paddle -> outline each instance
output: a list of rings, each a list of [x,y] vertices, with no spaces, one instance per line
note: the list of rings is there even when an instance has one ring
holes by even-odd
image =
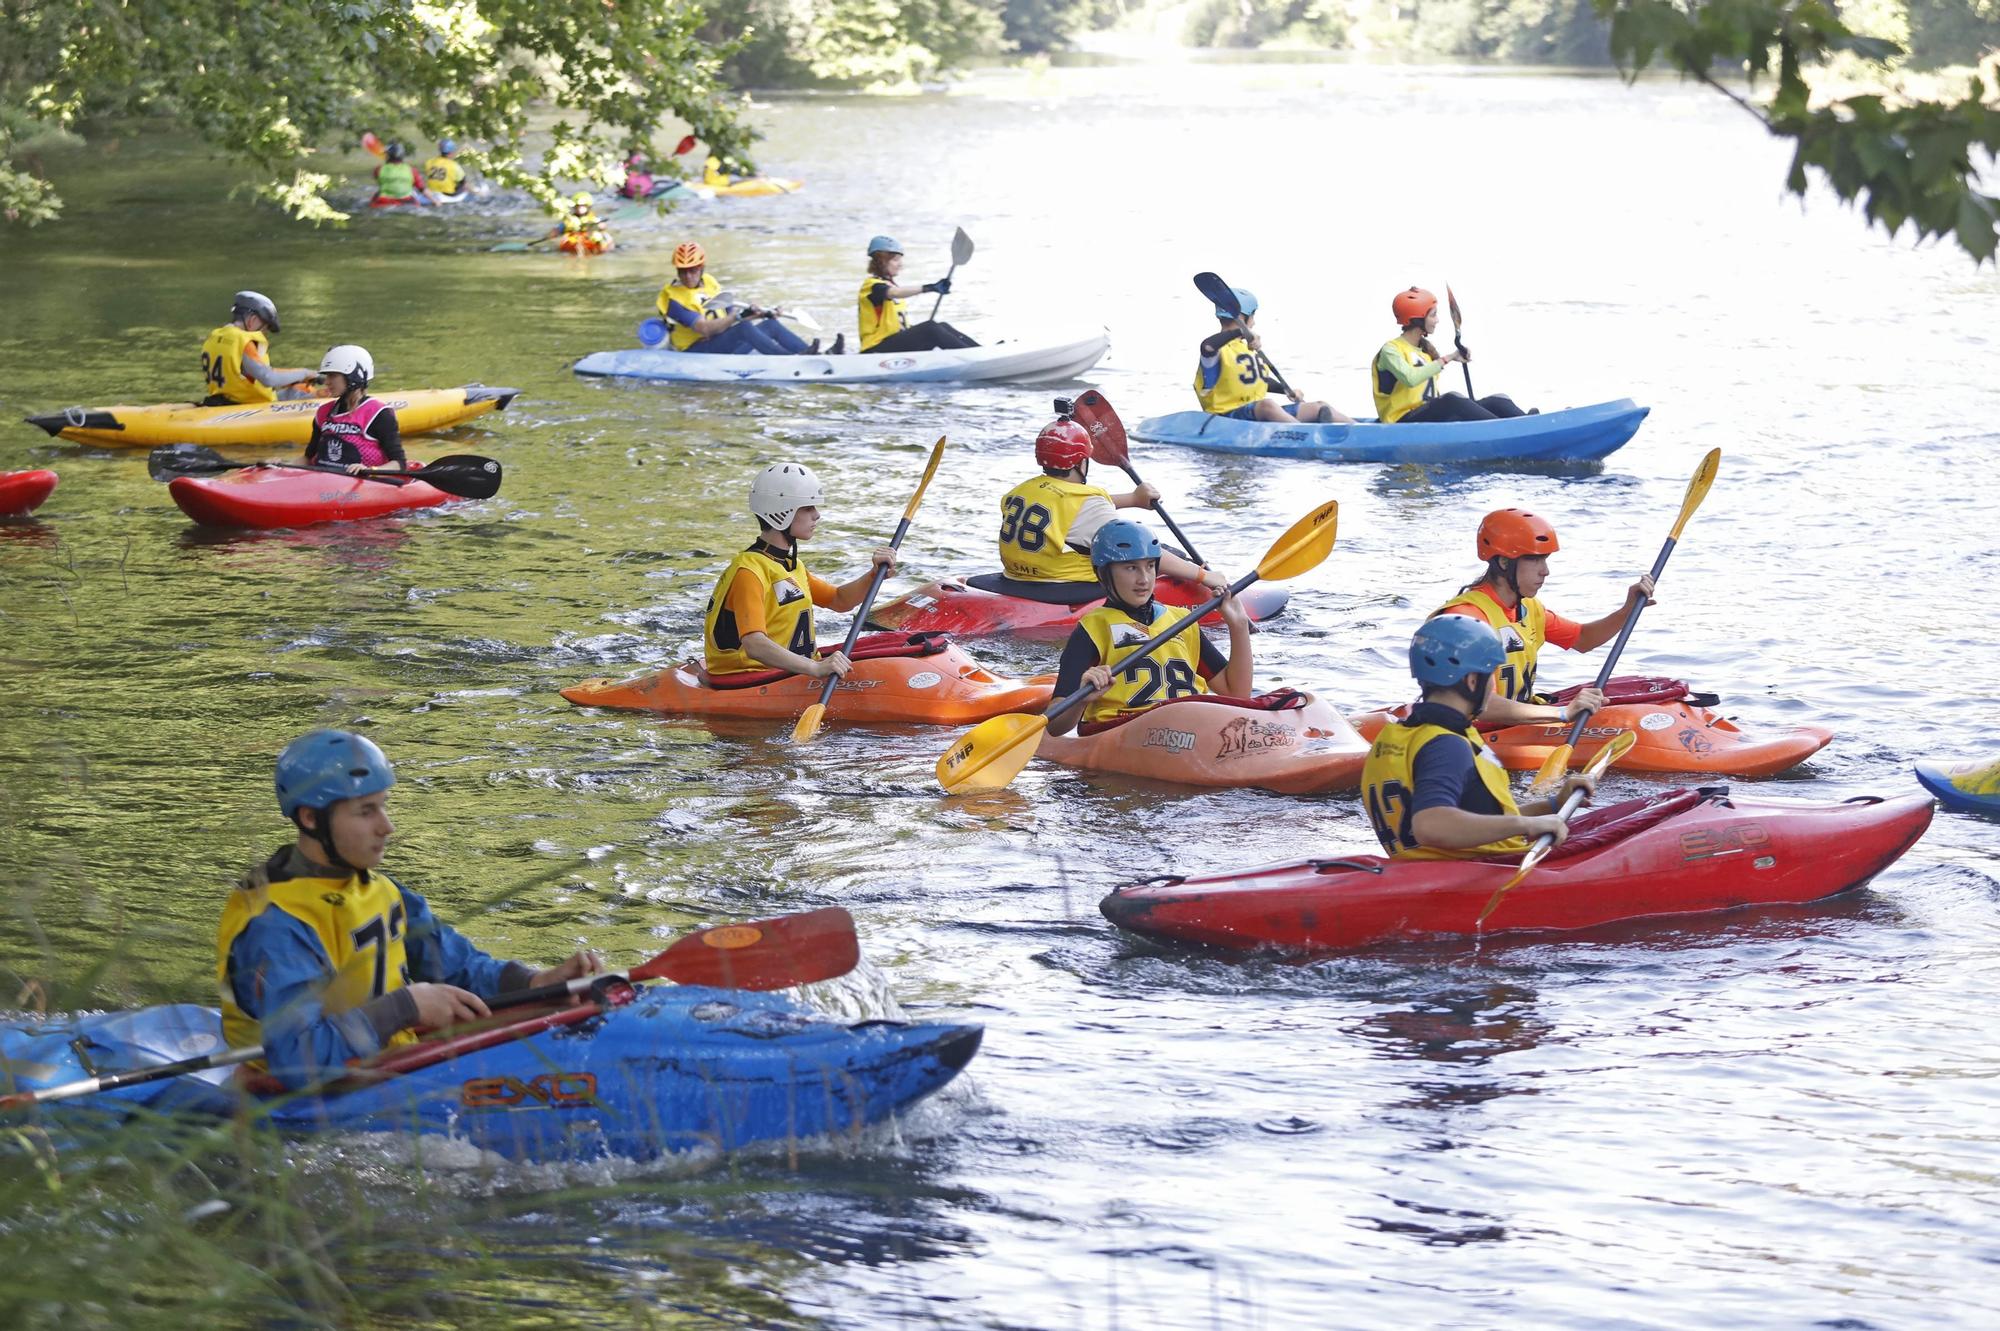
[[[508,241],[499,243],[489,248],[489,252],[524,252],[548,243],[557,238],[555,234],[546,234],[529,241]]]
[[[1144,483],[1129,461],[1128,438],[1121,420],[1101,393],[1093,389],[1087,390],[1074,401],[1068,414],[1081,423],[1092,438],[1092,456],[1102,462],[1119,467],[1136,486]],[[1168,528],[1193,563],[1204,563],[1190,541],[1163,508],[1156,503],[1152,510]],[[1064,414],[1063,399],[1057,399],[1057,414]]]
[[[386,156],[386,146],[373,131],[365,131],[360,138],[361,146],[370,154],[379,157]]]
[[[478,455],[446,455],[412,472],[384,468],[363,470],[358,476],[398,483],[419,480],[458,498],[487,499],[499,491],[502,478],[501,463]],[[196,445],[172,445],[153,449],[148,457],[149,474],[159,482],[185,476],[205,476],[235,470],[263,467],[318,472],[333,475],[356,475],[343,468],[276,462],[233,462],[212,449]]]
[[[843,908],[833,907],[742,924],[712,926],[681,938],[663,952],[629,971],[595,976],[511,994],[488,1005],[494,1009],[559,1000],[609,978],[633,982],[663,978],[677,983],[769,991],[834,978],[851,970],[860,958],[851,915]],[[261,1045],[227,1050],[160,1065],[0,1096],[0,1111],[77,1097],[257,1060],[267,1052]],[[488,1045],[530,1034],[533,1030],[506,1027],[477,1033]],[[437,1049],[419,1045],[409,1052],[422,1052],[436,1061]]]
[[[906,508],[890,542],[890,549],[898,550],[926,491],[938,468],[947,440],[942,435],[937,441],[918,485]],[[807,708],[797,722],[793,734],[794,742],[809,742],[820,729],[826,708],[839,681],[838,676],[829,674],[823,682],[818,700]],[[848,633],[841,650],[847,653],[852,652],[867,620],[868,614],[888,573],[888,566],[877,564],[863,598],[853,615]]]
[[[1677,519],[1651,570],[1651,577],[1657,582],[1687,523],[1713,485],[1722,452],[1716,447],[1706,454],[1690,479]],[[1577,716],[1564,742],[1551,752],[1541,767],[1531,787],[1531,793],[1544,792],[1558,785],[1578,740],[1593,713],[1588,709]],[[1629,612],[1595,680],[1595,685],[1600,691],[1604,688],[1647,602],[1642,598]]]
[[[961,226],[955,230],[951,249],[952,259],[945,282],[949,283],[957,267],[970,262],[974,253],[974,242]],[[930,319],[935,319],[945,293],[939,292]]]
[[[1453,327],[1455,347],[1462,358],[1461,363],[1468,398],[1475,398],[1469,371],[1469,354],[1460,335],[1461,310],[1450,287],[1447,283],[1447,295],[1449,311]]]
[[[1527,877],[1546,857],[1555,846],[1554,833],[1542,833],[1532,844],[1515,874],[1493,893],[1477,918],[1477,923],[1482,924],[1492,915],[1504,895]],[[1595,777],[1600,776],[1610,765],[1636,745],[1637,736],[1629,731],[1622,731],[1602,748],[1584,770],[1586,774]],[[1585,792],[1579,786],[1566,797],[1556,813],[1566,824],[1584,800]]]
[[[1249,330],[1241,325],[1243,315],[1240,303],[1233,289],[1215,272],[1203,272],[1195,275],[1193,280],[1199,292],[1217,308],[1225,310],[1238,324],[1247,339],[1250,335]],[[1277,367],[1260,349],[1257,354],[1264,368],[1276,382],[1279,389],[1288,396],[1297,396]]]
[[[936,776],[946,792],[1004,787],[1034,756],[1051,720],[1085,703],[1099,691],[1086,686],[1055,704],[1041,715],[1007,714],[984,721],[961,736],[936,764]],[[1323,561],[1335,543],[1338,501],[1327,501],[1298,521],[1274,543],[1255,569],[1187,613],[1185,617],[1152,637],[1118,663],[1121,672],[1145,659],[1178,634],[1197,628],[1201,618],[1218,607],[1227,595],[1237,594],[1261,579],[1283,580],[1308,572]]]

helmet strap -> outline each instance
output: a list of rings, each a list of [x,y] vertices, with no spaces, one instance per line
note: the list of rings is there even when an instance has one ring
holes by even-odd
[[[1467,712],[1468,720],[1475,720],[1484,710],[1491,695],[1491,684],[1494,673],[1490,672],[1476,676],[1476,684],[1468,700],[1469,708]]]
[[[335,847],[331,830],[331,808],[327,807],[315,810],[317,827],[307,828],[296,811],[292,817],[295,825],[319,844],[325,853],[328,863],[333,867],[360,875],[366,880],[366,871],[357,869],[343,859]]]
[[[1494,562],[1495,572],[1502,583],[1512,594],[1517,607],[1524,599],[1518,584],[1518,558],[1509,558],[1496,556]]]

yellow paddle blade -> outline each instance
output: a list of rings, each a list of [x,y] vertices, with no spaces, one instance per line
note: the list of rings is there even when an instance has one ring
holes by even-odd
[[[806,709],[797,722],[793,734],[794,742],[803,743],[811,740],[819,730],[825,714],[825,708],[822,704],[815,702]]]
[[[1543,762],[1529,788],[1528,795],[1534,798],[1545,797],[1559,786],[1568,769],[1574,746],[1565,741],[1553,750]]]
[[[1295,523],[1273,544],[1257,565],[1257,575],[1264,580],[1280,580],[1295,577],[1314,568],[1324,561],[1335,543],[1339,503],[1330,500],[1316,508]]]
[[[1490,897],[1478,918],[1481,925],[1494,912],[1503,896],[1527,877],[1554,847],[1552,834],[1538,839],[1524,858],[1517,872]],[[1635,747],[1638,738],[1630,731],[1622,731],[1598,751],[1584,770],[1587,775],[1598,776]]]
[[[936,763],[937,780],[947,793],[965,790],[989,790],[1004,787],[1032,759],[1048,726],[1047,717],[1013,713],[988,719],[965,733]]]
[[[906,508],[904,515],[905,523],[913,520],[927,488],[938,469],[947,441],[947,436],[941,436],[935,444],[920,482]]]
[[[1584,770],[1591,775],[1601,775],[1606,769],[1620,760],[1637,745],[1637,735],[1628,730],[1623,730],[1600,750]]]
[[[1671,533],[1672,539],[1678,540],[1686,524],[1707,494],[1716,478],[1722,451],[1715,447],[1706,454],[1690,481],[1676,522]]]
[[[1540,769],[1529,790],[1530,797],[1545,797],[1560,786],[1573,750],[1567,743],[1551,753]],[[1628,730],[1620,732],[1600,749],[1584,770],[1598,775],[1636,747],[1637,736]]]

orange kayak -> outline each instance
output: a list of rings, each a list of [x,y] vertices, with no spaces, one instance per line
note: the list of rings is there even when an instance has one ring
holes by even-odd
[[[827,708],[825,721],[861,724],[908,723],[954,725],[976,722],[1009,712],[1040,712],[1050,700],[1053,675],[1021,680],[992,674],[953,642],[935,635],[876,634],[862,637],[852,655],[853,669],[835,690]],[[792,720],[818,700],[824,681],[778,671],[756,672],[750,683],[716,688],[698,661],[690,662],[621,680],[593,678],[560,691],[574,705],[692,716]]]
[[[1038,755],[1077,768],[1209,788],[1258,788],[1292,795],[1357,788],[1369,745],[1331,705],[1315,695],[1289,692],[1248,700],[1208,696],[1165,703],[1133,714],[1089,735],[1045,736]]]

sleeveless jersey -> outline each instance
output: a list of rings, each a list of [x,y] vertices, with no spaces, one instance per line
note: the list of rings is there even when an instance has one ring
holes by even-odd
[[[1417,385],[1406,385],[1379,364],[1383,356],[1391,356],[1408,366],[1417,367],[1433,363],[1420,349],[1397,337],[1385,343],[1370,366],[1373,397],[1378,418],[1382,423],[1393,423],[1425,402],[1437,397],[1436,374]]]
[[[704,641],[705,668],[713,675],[769,669],[742,650],[742,637],[725,601],[739,571],[748,571],[764,585],[766,635],[780,647],[811,658],[816,648],[809,575],[803,563],[795,558],[789,567],[760,548],[753,547],[737,555],[723,571],[706,611]]]
[[[319,431],[321,448],[317,458],[318,463],[331,466],[349,466],[357,462],[370,466],[380,466],[388,460],[378,443],[367,434],[368,427],[380,413],[391,409],[374,397],[365,397],[353,411],[336,414],[339,403],[335,400],[323,403],[315,412],[314,422]]]
[[[1067,545],[1066,537],[1084,503],[1092,497],[1109,500],[1109,492],[1097,487],[1045,475],[1033,477],[1010,490],[1002,499],[999,552],[1005,575],[1019,580],[1045,582],[1095,581],[1095,575],[1088,555]]]
[[[876,284],[886,284],[893,287],[896,283],[871,275],[863,278],[858,299],[858,320],[861,350],[865,351],[889,337],[905,329],[908,325],[904,302],[886,298],[879,310],[869,296]]]
[[[1395,722],[1385,728],[1372,745],[1362,775],[1363,801],[1374,829],[1386,853],[1397,859],[1462,859],[1526,853],[1532,842],[1519,835],[1465,850],[1451,851],[1423,847],[1415,840],[1413,829],[1416,758],[1425,745],[1446,738],[1471,744],[1477,777],[1505,815],[1519,814],[1504,767],[1474,728],[1463,735],[1438,725]]]
[[[1213,387],[1205,386],[1203,368],[1198,362],[1195,373],[1194,389],[1202,410],[1212,414],[1224,415],[1263,399],[1269,392],[1261,353],[1252,351],[1246,341],[1239,337],[1224,344],[1218,351],[1220,365],[1218,377]]]
[[[408,198],[416,193],[416,170],[407,162],[385,162],[377,170],[377,193],[386,198]]]
[[[1212,691],[1199,672],[1202,643],[1200,632],[1185,609],[1155,605],[1155,617],[1151,624],[1142,623],[1120,607],[1106,604],[1082,616],[1078,625],[1096,645],[1100,661],[1115,672],[1112,686],[1085,705],[1084,721],[1094,722],[1110,719],[1160,703]],[[1119,672],[1118,663],[1155,634],[1185,620],[1188,627],[1128,671]]]
[[[453,158],[439,155],[427,160],[424,167],[425,178],[431,192],[442,197],[454,197],[461,191],[466,172]]]
[[[715,277],[705,271],[699,288],[690,288],[679,284],[678,277],[669,280],[661,289],[656,304],[661,316],[667,320],[670,331],[670,344],[674,350],[685,350],[702,340],[693,330],[672,319],[669,310],[670,304],[677,303],[698,313],[704,312],[709,301],[721,293]]]
[[[248,331],[232,323],[213,330],[204,341],[201,353],[201,366],[206,396],[221,396],[232,402],[247,404],[268,403],[276,400],[275,390],[243,376],[242,363],[246,351],[254,346],[260,354],[256,358],[268,361],[268,340],[265,333]]]
[[[1526,598],[1521,602],[1518,620],[1508,618],[1505,610],[1485,586],[1477,586],[1449,600],[1430,616],[1465,608],[1472,609],[1500,638],[1506,650],[1506,659],[1496,676],[1498,690],[1503,696],[1517,701],[1535,703],[1543,701],[1534,691],[1538,654],[1546,639],[1546,610],[1538,598]]]

